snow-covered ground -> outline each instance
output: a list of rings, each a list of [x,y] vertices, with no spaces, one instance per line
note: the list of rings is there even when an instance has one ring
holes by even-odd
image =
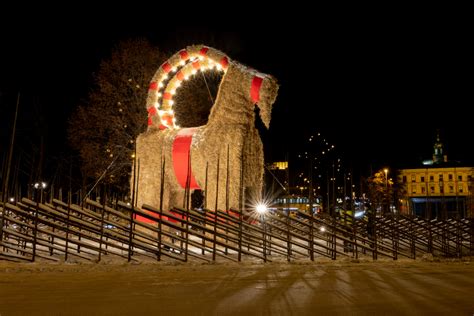
[[[264,264],[257,260],[240,263],[227,263],[209,264],[165,262],[146,262],[131,264],[108,259],[98,264],[88,263],[16,263],[0,261],[0,315],[201,315],[349,315],[385,314],[394,315],[474,315],[474,260],[467,258],[460,260],[429,261],[404,259],[396,261],[390,260],[339,260],[319,259],[314,262],[305,261],[269,263]]]

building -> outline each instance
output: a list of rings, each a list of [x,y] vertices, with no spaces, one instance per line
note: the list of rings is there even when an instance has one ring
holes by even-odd
[[[310,203],[309,198],[305,196],[291,195],[286,195],[275,199],[272,203],[272,209],[282,211],[286,213],[297,210],[309,214],[310,212]],[[322,211],[321,198],[317,197],[312,201],[313,205],[312,209],[314,216]]]
[[[443,154],[443,145],[438,136],[434,147],[433,160],[424,160],[422,166],[418,167],[400,170],[399,181],[403,183],[406,191],[406,199],[402,204],[404,207],[404,211],[427,219],[442,218],[472,217],[474,215],[472,199],[473,195],[472,188],[474,173],[474,167],[466,166],[456,162],[449,162],[446,155]]]

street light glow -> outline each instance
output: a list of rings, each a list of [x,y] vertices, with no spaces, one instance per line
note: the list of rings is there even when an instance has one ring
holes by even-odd
[[[35,184],[33,185],[35,189],[45,189],[47,187],[47,183],[45,182],[35,182],[37,183],[33,183]]]
[[[263,214],[266,213],[267,209],[267,206],[264,204],[261,203],[256,206],[256,210],[259,214]]]

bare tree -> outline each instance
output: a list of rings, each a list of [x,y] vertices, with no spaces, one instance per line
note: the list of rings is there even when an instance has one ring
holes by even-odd
[[[127,184],[131,164],[135,138],[141,132],[145,130],[147,113],[144,104],[150,80],[157,68],[165,60],[165,54],[152,46],[148,41],[141,39],[120,42],[114,49],[108,59],[102,61],[95,77],[95,84],[86,101],[79,106],[69,121],[68,138],[72,147],[79,152],[82,163],[82,175],[88,179],[98,179],[108,169],[107,173],[102,180],[107,183],[117,185]]]
[[[85,102],[80,104],[69,120],[68,138],[72,148],[78,151],[82,162],[81,169],[84,178],[96,182],[99,178],[100,181],[124,190],[128,190],[135,140],[137,136],[146,129],[147,115],[145,104],[150,81],[158,68],[171,54],[160,50],[144,39],[122,41],[114,48],[109,58],[102,61],[97,72],[94,85]],[[217,74],[198,73],[195,77],[183,84],[176,96],[176,103],[174,107],[178,124],[183,127],[197,126],[205,124],[214,100],[221,77]]]

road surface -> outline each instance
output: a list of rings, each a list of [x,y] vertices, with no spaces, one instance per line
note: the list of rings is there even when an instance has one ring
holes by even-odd
[[[0,262],[0,316],[21,315],[382,315],[474,315],[474,261],[422,262],[408,260],[396,262],[343,262],[247,264],[138,264],[50,264],[41,263],[21,264]]]

